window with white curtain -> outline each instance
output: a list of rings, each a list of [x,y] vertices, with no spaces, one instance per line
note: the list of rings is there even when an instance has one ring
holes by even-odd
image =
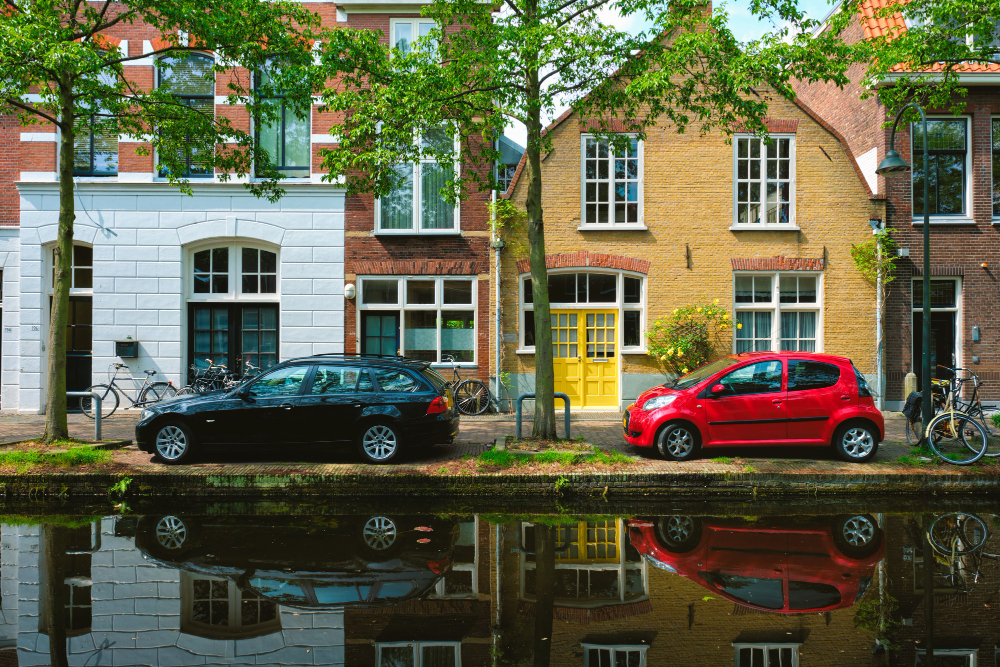
[[[435,156],[445,152],[457,152],[456,141],[451,129],[446,127],[424,129],[416,138],[421,150],[422,158],[415,162],[395,166],[398,181],[390,193],[380,198],[376,206],[377,214],[376,231],[381,234],[431,234],[454,233],[459,231],[459,207],[457,203],[449,203],[441,191],[453,179],[457,168],[457,164],[440,165]]]
[[[755,643],[747,643],[745,644],[734,644],[735,656],[734,663],[736,667],[798,667],[799,661],[799,644],[795,643],[781,644]]]
[[[583,645],[584,653],[584,667],[646,667],[646,652],[649,646],[643,645],[616,645],[612,646],[585,644]]]
[[[777,350],[814,352],[821,350],[820,339],[820,274],[766,273],[734,274],[734,308],[736,324],[734,346],[736,352],[765,351]]]
[[[376,663],[379,667],[458,667],[462,664],[461,657],[461,644],[457,642],[395,642],[391,643],[376,643],[377,658]]]

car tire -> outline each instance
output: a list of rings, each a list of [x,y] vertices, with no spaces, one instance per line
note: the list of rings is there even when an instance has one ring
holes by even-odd
[[[832,526],[834,543],[840,552],[850,558],[860,559],[870,556],[877,552],[882,542],[882,531],[874,517],[868,514],[838,516]]]
[[[185,558],[200,545],[200,537],[197,525],[188,518],[177,515],[148,515],[140,518],[137,527],[137,535],[143,536],[142,542],[144,550],[155,559],[166,561],[177,561]]]
[[[382,515],[372,515],[359,527],[359,552],[365,554],[366,559],[381,561],[393,556],[402,544],[403,540],[398,522],[390,516]]]
[[[841,459],[848,462],[861,463],[871,460],[877,452],[879,443],[877,433],[869,423],[855,421],[842,424],[834,433],[833,444],[834,450]]]
[[[359,452],[367,463],[376,464],[387,464],[397,457],[400,447],[400,439],[398,427],[388,421],[380,420],[365,423],[362,427],[358,436],[357,444]]]
[[[657,521],[655,529],[657,538],[662,546],[669,551],[676,553],[683,553],[694,549],[701,540],[702,530],[702,519],[687,515],[671,515],[660,517]]]
[[[695,427],[685,423],[676,422],[667,425],[660,431],[656,443],[657,449],[664,459],[676,461],[683,461],[690,460],[696,457],[700,450],[700,435]]]
[[[159,423],[155,428],[153,438],[153,452],[156,460],[169,465],[181,464],[189,461],[192,457],[192,453],[196,446],[195,438],[190,428],[184,423],[178,420],[169,420]]]

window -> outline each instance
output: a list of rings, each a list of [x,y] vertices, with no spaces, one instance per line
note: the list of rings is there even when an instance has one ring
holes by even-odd
[[[249,588],[241,587],[234,581],[181,571],[181,631],[198,637],[215,638],[233,637],[248,638],[280,631],[281,627],[277,604],[258,595]]]
[[[71,281],[70,290],[83,290],[89,292],[93,289],[93,247],[74,244],[71,265],[70,277]],[[52,285],[55,281],[55,265],[54,253],[49,255],[52,263]]]
[[[277,364],[278,342],[278,306],[269,304],[227,304],[193,303],[189,305],[189,357],[193,365],[200,369],[207,368],[209,359],[216,364],[225,364],[239,375],[243,372],[243,363],[251,363],[265,370]]]
[[[827,363],[794,359],[788,361],[788,391],[797,391],[826,388],[836,385],[840,378],[840,370],[837,366]]]
[[[273,96],[262,100],[264,104],[273,107],[278,117],[273,120],[258,119],[256,135],[258,146],[266,150],[271,160],[270,164],[257,164],[258,175],[268,176],[273,172],[289,177],[309,177],[311,157],[311,125],[308,111],[303,116],[287,103],[282,90],[277,89]],[[273,85],[269,69],[257,74],[256,81],[257,87]]]
[[[619,306],[623,352],[642,353],[645,347],[644,325],[645,309],[644,278],[620,272],[604,273],[593,272],[581,273],[571,272],[567,273],[549,272],[548,279],[550,303],[553,307],[564,308],[576,306],[584,308],[590,305]],[[521,349],[527,351],[534,347],[534,320],[532,282],[530,277],[524,276],[522,280],[521,291],[522,332]]]
[[[427,19],[391,19],[392,44],[398,51],[404,54],[409,54],[412,50],[415,42],[422,38],[428,38],[435,27],[435,21]],[[424,50],[433,51],[437,48],[434,40],[429,40],[424,43]]]
[[[158,87],[167,90],[181,103],[207,115],[214,115],[215,104],[214,60],[210,56],[199,54],[190,54],[183,57],[167,56],[158,60]],[[183,177],[212,177],[212,168],[206,161],[206,148],[189,145],[178,158],[184,165],[184,171],[176,176]],[[169,169],[161,166],[159,173],[160,177],[169,175]]]
[[[360,278],[359,321],[360,325],[359,338],[361,350],[364,354],[402,355],[435,363],[443,363],[447,354],[460,363],[473,364],[476,360],[476,326],[477,282],[471,278],[422,276],[402,278]]]
[[[510,185],[516,172],[517,164],[509,164],[511,165],[499,164],[497,171],[497,177],[500,187],[500,192],[506,192]]]
[[[581,226],[602,225],[608,226],[627,225],[639,226],[643,224],[641,205],[641,155],[639,140],[632,138],[629,148],[620,154],[615,152],[609,142],[599,141],[590,135],[582,135],[582,169],[583,193]]]
[[[379,387],[382,392],[406,393],[412,392],[417,389],[420,385],[413,377],[406,372],[392,369],[376,368],[374,371]]]
[[[951,379],[953,375],[946,367],[954,367],[961,366],[961,350],[962,346],[961,325],[961,283],[959,278],[932,278],[930,282],[931,329],[930,352],[932,377],[938,379]],[[912,344],[911,369],[918,376],[918,381],[922,381],[923,337],[923,281],[921,277],[912,281],[912,330],[911,340]]]
[[[752,364],[736,369],[718,380],[726,389],[724,396],[737,395],[745,395],[780,392],[782,383],[782,361],[772,360]]]
[[[928,166],[923,165],[923,133],[919,124],[910,125],[913,139],[912,160],[912,209],[914,218],[924,215],[924,177],[928,178],[928,208],[930,216],[961,216],[967,213],[966,201],[967,181],[971,169],[968,163],[970,154],[967,148],[967,138],[968,122],[966,118],[951,118],[947,119],[928,119]]]
[[[367,369],[350,366],[333,366],[319,365],[316,370],[310,393],[316,395],[352,394],[361,391],[373,391]],[[365,380],[359,383],[363,375]]]
[[[263,398],[278,396],[290,396],[299,394],[305,377],[310,368],[309,366],[286,366],[269,373],[254,381],[249,388],[249,394],[254,397]]]
[[[735,658],[735,667],[798,667],[799,644],[762,644],[734,644]]]
[[[794,136],[772,136],[770,144],[756,137],[738,136],[735,141],[734,178],[736,185],[734,192],[734,226],[779,225],[794,225]]]
[[[454,177],[457,163],[442,166],[434,156],[447,152],[457,152],[454,136],[448,128],[440,127],[428,129],[420,133],[417,139],[423,158],[412,164],[402,164],[394,167],[399,181],[390,194],[380,198],[377,204],[377,232],[403,234],[428,233],[454,233],[458,231],[459,208],[457,203],[449,203],[441,193],[442,188]]]
[[[720,572],[699,572],[699,576],[713,588],[721,591],[740,602],[767,609],[783,609],[784,601],[782,589],[784,581],[780,578],[760,578]]]
[[[604,646],[588,644],[583,644],[584,654],[584,667],[645,667],[646,663],[645,656],[648,647],[644,645],[632,645]]]
[[[1000,218],[1000,119],[992,119],[992,214],[994,218]]]
[[[411,642],[407,643],[376,643],[377,657],[376,664],[380,667],[458,667],[462,664],[461,657],[461,644],[457,642]]]
[[[475,599],[478,595],[478,546],[477,542],[478,534],[478,519],[474,517],[459,523],[459,532],[452,551],[450,568],[435,585],[431,598],[454,599],[468,598]]]
[[[91,115],[87,120],[87,129],[77,129],[74,141],[74,161],[73,176],[112,176],[118,174],[118,136],[101,127],[96,115]]]
[[[192,292],[195,298],[209,298],[216,295],[236,296],[250,294],[255,295],[277,295],[277,254],[272,251],[251,247],[223,246],[197,250],[192,253]],[[239,266],[235,260],[239,258]]]
[[[937,648],[933,650],[933,664],[937,667],[977,667],[978,663],[978,649],[945,649]],[[914,666],[921,667],[929,663],[926,657],[926,651],[923,649],[917,649]]]
[[[789,610],[809,610],[813,611],[833,606],[839,604],[842,598],[838,588],[827,583],[798,581],[791,580],[788,584],[789,602]]]
[[[789,351],[819,351],[818,334],[820,313],[819,276],[815,274],[738,274],[734,275],[734,309],[737,326],[735,332],[735,352],[780,350]]]

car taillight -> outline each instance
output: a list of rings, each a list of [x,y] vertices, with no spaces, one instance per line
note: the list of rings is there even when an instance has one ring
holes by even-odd
[[[443,558],[428,560],[427,563],[430,570],[436,574],[439,575],[443,574],[448,568],[450,564],[450,559],[446,557]]]
[[[448,411],[448,404],[446,400],[443,396],[437,396],[430,404],[427,409],[426,414],[430,415],[442,413]]]

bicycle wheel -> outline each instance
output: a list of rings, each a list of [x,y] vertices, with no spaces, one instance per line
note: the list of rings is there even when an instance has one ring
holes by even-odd
[[[101,419],[110,417],[119,406],[120,399],[117,393],[111,386],[104,384],[90,386],[86,391],[95,393],[101,397]],[[80,397],[79,405],[82,412],[89,418],[95,419],[96,401],[91,397]]]
[[[186,385],[177,390],[176,394],[177,396],[192,395],[199,393],[195,387],[191,385]]]
[[[929,536],[933,547],[944,554],[951,554],[953,546],[957,554],[968,554],[976,552],[984,546],[989,536],[988,530],[984,521],[978,515],[959,513],[948,513],[935,518],[930,527]]]
[[[908,444],[913,445],[918,445],[923,438],[923,422],[919,420],[915,421],[906,420],[905,431]]]
[[[457,406],[460,412],[467,415],[480,415],[488,409],[490,402],[490,395],[487,387],[482,381],[469,379],[464,381],[458,385],[454,392]]]
[[[962,413],[943,413],[931,420],[927,430],[928,446],[943,460],[954,465],[966,465],[974,463],[985,455],[988,443],[988,435],[980,423]]]
[[[146,387],[140,395],[137,403],[144,405],[154,403],[171,398],[177,395],[177,390],[173,385],[168,382],[155,382]]]

